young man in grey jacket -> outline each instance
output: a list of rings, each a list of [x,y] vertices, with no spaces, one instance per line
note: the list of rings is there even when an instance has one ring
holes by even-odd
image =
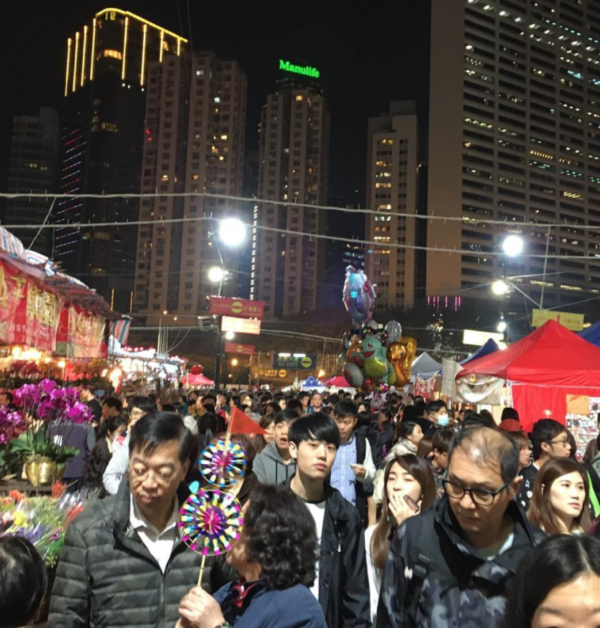
[[[269,443],[261,453],[254,459],[253,470],[260,483],[276,485],[285,482],[296,473],[296,465],[290,454],[288,447],[288,431],[293,422],[299,418],[297,412],[293,410],[282,410],[275,415],[274,426],[275,437],[273,442]]]

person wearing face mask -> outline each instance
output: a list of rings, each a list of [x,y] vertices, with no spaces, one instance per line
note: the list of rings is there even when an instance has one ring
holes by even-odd
[[[390,535],[408,519],[428,510],[433,506],[436,498],[435,483],[431,468],[425,460],[413,454],[395,454],[387,460],[383,477],[383,492],[381,515],[377,524],[365,529],[365,545],[370,593],[371,619],[375,627],[382,574],[384,569],[390,546]]]
[[[450,420],[446,404],[443,400],[437,400],[431,401],[426,405],[425,413],[427,414],[426,425],[421,424],[425,437],[432,437],[436,429],[449,426]]]
[[[548,534],[578,534],[587,530],[591,522],[589,512],[587,471],[579,462],[566,458],[550,460],[542,468],[536,477],[533,489],[533,495],[527,515],[530,522],[538,526]]]

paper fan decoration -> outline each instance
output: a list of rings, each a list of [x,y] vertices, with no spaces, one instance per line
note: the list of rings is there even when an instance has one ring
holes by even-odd
[[[203,450],[198,463],[200,471],[203,476],[209,483],[220,487],[224,487],[234,483],[244,477],[247,464],[245,452],[239,444],[226,440],[220,440],[211,443]]]
[[[197,493],[190,495],[180,510],[181,519],[178,524],[182,539],[191,550],[204,556],[211,555],[218,555],[229,550],[233,541],[239,538],[243,524],[240,504],[236,498],[222,491],[216,490],[207,491],[201,490]]]

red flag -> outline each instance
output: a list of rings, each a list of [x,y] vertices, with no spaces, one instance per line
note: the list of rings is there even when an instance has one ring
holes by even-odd
[[[231,413],[230,425],[228,427],[228,431],[232,434],[269,434],[264,429],[259,426],[257,422],[253,420],[235,406]]]

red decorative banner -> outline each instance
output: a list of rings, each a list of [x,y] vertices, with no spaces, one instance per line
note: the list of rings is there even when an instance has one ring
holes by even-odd
[[[67,304],[61,309],[57,331],[57,353],[74,358],[98,358],[104,356],[103,344],[105,325],[105,320],[89,311],[72,304]]]
[[[255,346],[253,345],[240,344],[233,342],[225,342],[225,354],[248,355],[253,355],[255,351]]]

